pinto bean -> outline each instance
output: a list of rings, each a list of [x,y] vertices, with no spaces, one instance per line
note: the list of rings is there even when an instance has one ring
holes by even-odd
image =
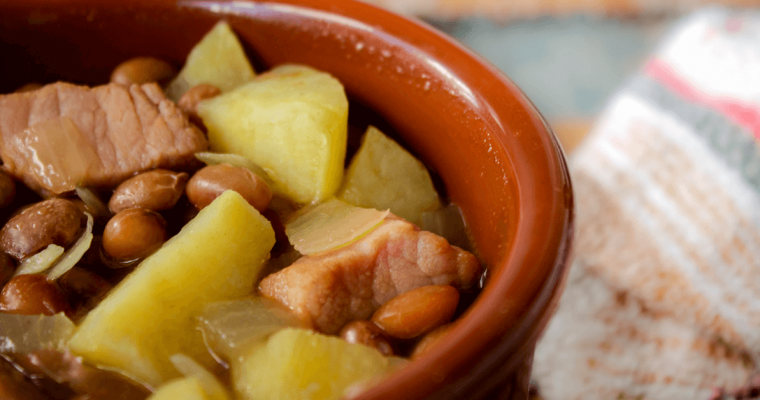
[[[151,57],[136,57],[120,63],[112,72],[111,81],[112,82],[128,86],[132,84],[140,84],[152,82],[158,82],[161,84],[167,83],[176,73],[175,68],[163,60]]]
[[[87,400],[104,399],[135,400],[144,400],[150,395],[149,390],[131,381],[126,377],[116,372],[97,368],[84,364],[81,358],[74,355],[67,351],[60,351],[56,349],[42,349],[25,354],[15,355],[14,360],[21,368],[37,376],[46,376],[53,381],[64,385],[72,394],[55,398]]]
[[[386,356],[394,355],[393,348],[381,329],[377,325],[370,321],[355,321],[346,324],[340,332],[340,337],[350,343],[359,343],[376,349]]]
[[[107,223],[103,235],[103,249],[108,256],[118,260],[129,260],[146,257],[159,248],[166,240],[166,222],[160,214],[150,210],[139,208],[131,208],[117,214]]]
[[[84,216],[80,209],[71,201],[64,199],[54,198],[37,203],[25,209],[11,218],[0,230],[0,249],[16,259],[21,260],[53,244],[65,247],[74,241],[79,233]]]
[[[29,379],[11,362],[4,356],[0,356],[0,399],[9,400],[47,400],[51,397],[44,393],[32,383],[33,381]]]
[[[66,297],[59,287],[55,283],[47,281],[46,275],[32,274],[14,276],[5,286],[0,294],[0,311],[17,314],[34,315],[42,314],[47,315],[51,315],[61,312],[70,313],[70,306]]]
[[[448,322],[454,314],[459,300],[459,293],[456,288],[446,285],[434,285],[430,286],[424,286],[399,295],[387,302],[374,313],[371,320],[376,324],[387,334],[392,337],[402,339],[411,339],[422,335]]]
[[[188,182],[186,192],[188,198],[198,209],[202,209],[227,190],[233,190],[239,193],[250,204],[259,211],[263,212],[269,204],[272,198],[272,193],[268,185],[263,179],[246,168],[234,166],[224,163],[205,167],[197,172]]]
[[[432,349],[438,346],[444,340],[447,335],[454,327],[454,323],[450,323],[439,327],[428,333],[417,343],[412,351],[410,358],[412,359],[416,359],[427,353]]]
[[[175,205],[183,193],[188,179],[188,173],[178,173],[168,170],[158,169],[139,174],[121,183],[115,190],[108,204],[110,210],[115,214],[130,208],[142,208],[154,211],[160,211],[170,209]]]
[[[80,267],[75,266],[61,276],[58,281],[63,290],[73,295],[89,298],[98,297],[102,296],[113,287],[104,279],[95,273]]]

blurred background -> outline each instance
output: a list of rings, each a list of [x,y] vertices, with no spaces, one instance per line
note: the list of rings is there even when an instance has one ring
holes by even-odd
[[[400,13],[416,16],[456,38],[497,66],[519,85],[549,121],[562,142],[566,151],[570,152],[586,134],[610,97],[642,64],[678,18],[696,9],[718,5],[743,8],[760,6],[760,0],[725,0],[719,1],[683,0],[393,0],[364,0]]]

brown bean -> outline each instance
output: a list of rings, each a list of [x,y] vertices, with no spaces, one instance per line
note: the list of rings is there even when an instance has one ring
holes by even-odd
[[[259,211],[263,212],[269,204],[272,198],[272,193],[268,185],[263,179],[246,168],[233,166],[227,163],[205,167],[197,172],[189,181],[186,188],[187,197],[197,208],[202,209],[227,190],[233,190],[239,193],[250,204]]]
[[[454,323],[450,323],[439,327],[428,333],[417,343],[412,351],[410,358],[413,359],[417,359],[439,345],[447,335],[454,327]]]
[[[26,274],[13,277],[5,286],[0,294],[0,311],[17,314],[34,315],[42,314],[47,315],[51,315],[61,312],[70,313],[70,306],[66,297],[59,287],[55,283],[47,281],[46,276],[37,274]]]
[[[166,222],[160,214],[146,209],[135,208],[122,211],[110,219],[105,228],[103,235],[103,249],[108,256],[118,260],[128,260],[146,257],[159,248],[166,240]]]
[[[88,270],[78,266],[74,266],[57,280],[61,288],[67,296],[69,303],[72,308],[72,313],[71,318],[76,322],[82,318],[100,302],[112,288],[111,284],[103,278],[97,274]]]
[[[354,321],[345,325],[340,332],[340,337],[350,343],[359,343],[374,348],[383,354],[389,356],[394,354],[392,346],[380,328],[371,321]]]
[[[411,339],[424,334],[449,321],[456,310],[459,299],[459,293],[456,288],[446,285],[434,285],[421,287],[402,294],[395,297],[379,308],[370,319],[375,323],[387,334],[392,337],[402,339]]]
[[[6,172],[0,171],[0,208],[4,208],[10,205],[13,201],[15,197],[16,193],[16,185],[14,181]]]
[[[31,206],[11,218],[0,230],[0,249],[18,260],[23,259],[34,254],[52,244],[65,247],[74,241],[78,235],[83,221],[84,215],[74,203],[65,199],[56,198],[42,201]]]
[[[9,400],[47,400],[51,398],[49,394],[44,392],[36,385],[37,383],[28,378],[20,369],[16,364],[10,361],[10,357],[6,355],[0,355],[0,399]]]
[[[100,297],[110,290],[112,286],[104,279],[95,273],[80,267],[75,266],[59,278],[58,282],[62,289],[66,292],[73,295],[83,296],[87,298]]]
[[[111,82],[128,86],[132,84],[140,84],[152,82],[157,82],[162,85],[166,83],[177,73],[173,66],[162,60],[151,57],[136,57],[120,63],[112,72]]]
[[[215,97],[221,94],[221,90],[215,86],[207,84],[199,84],[191,88],[182,95],[177,103],[178,106],[189,115],[197,115],[197,106],[201,101]]]
[[[82,400],[95,399],[144,400],[150,394],[147,389],[131,381],[123,375],[116,372],[97,368],[83,363],[82,359],[67,351],[62,351],[55,349],[42,349],[23,354],[14,355],[14,361],[26,371],[39,377],[47,377],[55,382],[59,382],[74,392],[84,394],[78,397],[73,394],[66,396],[55,396],[56,399]]]
[[[130,208],[142,208],[154,211],[160,211],[170,209],[175,205],[183,193],[188,179],[188,174],[175,172],[161,169],[157,169],[139,174],[121,183],[115,190],[108,204],[110,211],[115,214]]]

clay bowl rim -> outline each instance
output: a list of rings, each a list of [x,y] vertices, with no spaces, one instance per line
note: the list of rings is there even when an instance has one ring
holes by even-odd
[[[51,0],[16,0],[7,2],[11,7],[15,3],[26,8],[32,3],[48,8],[78,6],[127,6],[131,9],[166,7],[178,11],[182,8],[210,10],[219,5],[240,4],[262,6],[290,5],[336,15],[373,27],[382,40],[392,39],[415,49],[421,55],[447,68],[459,82],[472,82],[476,78],[487,81],[489,87],[475,91],[491,110],[494,118],[507,122],[513,110],[496,101],[507,99],[510,106],[520,108],[522,125],[528,129],[519,135],[504,130],[492,132],[511,158],[504,161],[514,167],[516,178],[516,201],[519,207],[519,216],[510,248],[496,264],[498,272],[489,276],[488,284],[448,337],[448,341],[362,394],[361,399],[398,398],[401,394],[405,398],[461,394],[464,389],[474,390],[489,374],[512,368],[532,354],[534,342],[544,327],[558,299],[569,262],[573,228],[573,197],[566,162],[558,141],[540,114],[514,83],[495,67],[452,39],[421,22],[389,12],[369,4],[351,0],[277,0],[257,2],[247,1],[234,2],[193,0]],[[453,378],[459,383],[456,389],[449,384],[448,378]],[[472,368],[466,373],[461,370],[464,365]],[[521,149],[520,155],[510,151],[516,148]],[[528,149],[527,137],[534,148]],[[246,18],[245,12],[236,18]]]

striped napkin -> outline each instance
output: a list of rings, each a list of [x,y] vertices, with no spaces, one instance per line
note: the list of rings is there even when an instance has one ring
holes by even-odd
[[[735,11],[710,7],[686,18],[677,25],[646,65],[614,96],[596,126],[570,160],[577,210],[576,258],[560,306],[538,346],[532,371],[543,399],[694,399],[723,398],[745,398],[738,389],[752,379],[760,349],[760,94],[760,10]]]

